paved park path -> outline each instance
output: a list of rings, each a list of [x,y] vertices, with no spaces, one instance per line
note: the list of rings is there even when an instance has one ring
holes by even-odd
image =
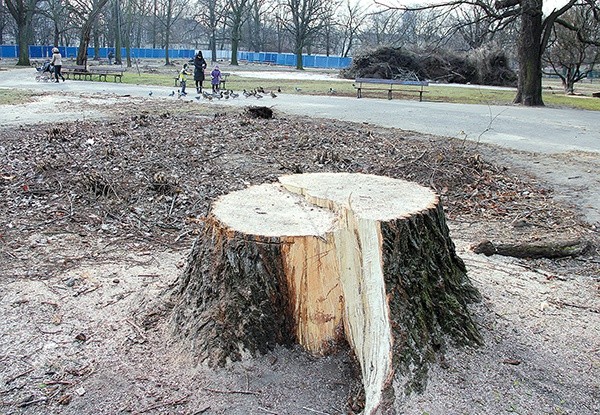
[[[496,145],[512,151],[512,156],[495,159],[526,169],[554,187],[556,196],[579,206],[589,222],[600,226],[600,112],[558,108],[528,108],[520,106],[497,106],[456,104],[410,100],[363,99],[346,97],[287,94],[283,92],[273,99],[267,94],[261,100],[243,97],[217,101],[196,100],[192,94],[185,98],[199,105],[232,105],[237,106],[264,105],[288,114],[361,122]],[[50,104],[57,101],[70,102],[85,99],[91,102],[107,104],[132,97],[141,97],[151,100],[174,100],[178,98],[168,96],[174,88],[141,86],[108,82],[69,81],[62,83],[39,83],[35,81],[33,68],[0,71],[0,88],[20,88],[38,91],[51,91],[61,94],[44,96],[36,103],[1,108],[0,124],[5,126],[41,122],[87,119],[103,115],[100,106],[94,106],[94,110],[82,110],[80,105],[73,106],[73,111],[53,112]]]

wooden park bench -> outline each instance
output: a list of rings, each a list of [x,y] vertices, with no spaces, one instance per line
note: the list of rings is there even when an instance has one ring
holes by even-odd
[[[230,73],[226,72],[222,72],[220,77],[222,77],[220,82],[219,89],[224,90],[226,85],[227,79],[229,77]],[[174,84],[175,88],[180,86],[179,81],[179,76],[174,77]],[[210,84],[210,74],[206,74],[208,75],[205,78],[205,83],[207,80]],[[193,75],[190,75],[190,79],[193,80]]]
[[[61,71],[65,78],[70,79],[86,80],[93,81],[95,76],[98,81],[106,81],[109,76],[113,77],[114,82],[118,81],[122,83],[122,78],[124,71],[124,69],[120,67],[115,67],[93,66],[87,67],[84,65],[63,65]]]
[[[429,85],[427,81],[412,80],[388,79],[364,78],[356,78],[354,84],[353,84],[357,91],[357,98],[362,98],[362,90],[383,90],[388,92],[388,99],[391,100],[393,92],[410,93],[418,93],[420,102],[423,98],[423,94],[429,92],[423,89],[424,87]]]
[[[61,69],[61,73],[68,79],[88,80],[92,80],[91,75],[87,69],[85,65],[62,65]]]
[[[99,66],[89,67],[89,72],[93,75],[97,75],[99,81],[107,81],[107,77],[113,77],[113,81],[117,83],[117,80],[122,83],[122,77],[125,70],[121,67],[116,67],[104,66],[103,65]]]

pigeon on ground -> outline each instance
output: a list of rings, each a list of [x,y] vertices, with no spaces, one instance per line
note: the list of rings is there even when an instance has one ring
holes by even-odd
[[[151,90],[148,95],[151,96],[153,95],[153,93]]]
[[[278,96],[272,91],[271,90],[270,94],[272,98],[276,98]]]
[[[170,97],[171,95],[171,97],[175,95],[175,91],[172,91],[169,95]]]

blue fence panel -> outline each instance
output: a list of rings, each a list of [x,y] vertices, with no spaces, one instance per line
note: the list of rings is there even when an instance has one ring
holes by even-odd
[[[314,66],[318,68],[328,68],[329,62],[329,57],[327,56],[315,56],[314,62]]]
[[[265,61],[269,63],[275,63],[277,60],[277,54],[275,53],[265,53]]]
[[[296,55],[291,53],[256,52],[238,51],[238,59],[250,62],[268,63],[286,66],[296,66]],[[352,58],[345,57],[314,55],[303,55],[303,65],[307,67],[328,68],[336,68],[340,69],[349,67],[352,63]],[[136,58],[165,59],[165,49],[139,48],[131,48],[131,57]],[[46,58],[52,55],[52,46],[44,45],[45,46],[31,45],[29,49],[30,58]],[[196,51],[192,49],[169,49],[170,58],[185,59],[193,59]],[[0,58],[17,58],[19,49],[17,45],[0,45]],[[76,57],[78,48],[74,46],[64,47],[60,46],[59,50],[63,57],[71,59]],[[216,59],[225,60],[231,59],[231,51],[219,50]],[[114,48],[101,47],[99,51],[99,58],[106,59],[110,50],[114,50]],[[86,50],[90,59],[96,58],[94,48],[90,47]],[[206,60],[212,59],[212,51],[202,51]],[[121,48],[121,56],[126,57],[126,48]],[[590,78],[598,75],[594,73]]]
[[[3,58],[14,58],[18,57],[18,54],[19,50],[17,45],[3,45],[1,46],[0,47],[0,57]]]
[[[43,54],[42,46],[30,46],[28,47],[29,51],[29,56],[38,58],[39,57],[48,56]]]
[[[296,56],[293,54],[286,53],[284,54],[279,54],[277,64],[288,66],[295,66],[296,64]]]
[[[303,56],[303,66],[306,67],[315,67],[315,56],[311,55],[307,55],[309,56]]]

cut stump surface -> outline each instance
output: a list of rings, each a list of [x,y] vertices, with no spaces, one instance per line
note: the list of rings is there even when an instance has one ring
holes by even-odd
[[[431,190],[410,182],[373,175],[341,173],[315,173],[284,176],[277,183],[254,186],[222,197],[214,203],[204,234],[194,244],[188,267],[180,280],[173,316],[175,333],[185,339],[198,359],[211,365],[219,365],[270,349],[277,344],[288,345],[298,343],[313,354],[324,355],[345,342],[349,344],[360,366],[365,394],[364,414],[393,413],[402,401],[398,397],[425,386],[427,368],[449,339],[460,344],[476,344],[481,340],[467,310],[467,302],[478,300],[479,295],[466,276],[466,271],[451,242],[439,198]]]

